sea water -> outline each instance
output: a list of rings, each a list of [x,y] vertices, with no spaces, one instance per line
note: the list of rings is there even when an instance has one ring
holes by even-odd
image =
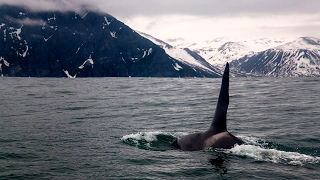
[[[192,152],[183,152],[172,146],[171,142],[186,134],[207,129],[212,121],[222,79],[145,78],[90,78],[78,79],[56,78],[14,78],[2,77],[0,83],[0,179],[238,179],[320,179],[320,78],[230,78],[230,100],[227,118],[228,131],[247,142],[228,150],[214,149]]]

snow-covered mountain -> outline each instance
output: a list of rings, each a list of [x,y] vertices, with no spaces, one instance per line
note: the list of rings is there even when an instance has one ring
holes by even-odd
[[[0,76],[45,77],[129,77],[220,77],[220,74],[210,69],[210,65],[205,67],[206,60],[199,60],[198,65],[188,62],[187,58],[176,59],[169,55],[161,48],[158,45],[143,37],[126,25],[112,16],[106,13],[91,11],[84,6],[80,14],[71,10],[66,12],[54,11],[33,11],[25,7],[5,5],[0,3]]]
[[[221,75],[220,70],[209,63],[201,56],[195,52],[190,50],[191,49],[185,48],[173,47],[173,46],[167,43],[148,34],[142,32],[138,32],[140,35],[148,39],[159,46],[163,49],[164,49],[167,54],[173,58],[183,63],[195,68],[199,68],[205,71],[219,75]]]
[[[306,37],[302,37],[295,40],[273,48],[260,52],[249,57],[245,57],[238,60],[232,62],[233,69],[239,72],[247,73],[247,75],[260,76],[288,77],[315,76],[320,76],[320,39],[316,38]]]
[[[320,38],[302,37],[297,39],[273,38],[251,39],[244,40],[224,38],[219,38],[201,43],[193,43],[176,45],[180,48],[186,47],[197,53],[205,59],[212,65],[218,68],[222,71],[225,63],[230,61],[231,65],[231,71],[234,76],[264,76],[287,77],[314,76],[320,76]]]
[[[216,38],[216,39],[209,41],[198,43],[181,44],[176,46],[180,48],[186,47],[196,52],[205,59],[212,65],[218,68],[222,71],[224,66],[226,62],[231,62],[237,60],[246,56],[251,56],[257,53],[286,43],[290,41],[290,39],[278,38],[279,39],[273,38],[249,39],[242,39],[220,38]]]

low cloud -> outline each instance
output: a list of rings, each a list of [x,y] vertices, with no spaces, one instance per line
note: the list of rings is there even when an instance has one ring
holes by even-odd
[[[285,36],[311,36],[320,37],[319,24],[320,26],[320,0],[310,0],[306,1],[300,0],[205,0],[198,1],[192,0],[97,0],[0,0],[0,3],[6,4],[23,6],[28,8],[33,11],[75,11],[80,14],[86,9],[105,12],[114,16],[134,29],[140,31],[147,33],[160,39],[172,41],[177,37],[181,37],[187,40],[195,41],[212,39],[218,37],[224,36],[245,37],[262,37]],[[25,19],[17,22],[31,25],[41,23],[39,20]]]
[[[14,23],[22,25],[30,26],[34,26],[43,25],[44,23],[45,22],[41,19],[33,19],[27,18],[21,19],[17,19],[7,16],[6,19]]]
[[[0,0],[0,4],[20,5],[28,8],[34,11],[68,11],[72,10],[80,13],[84,9],[88,9],[98,11],[103,11],[121,19],[128,18],[135,16],[146,16],[179,15],[199,16],[216,17],[248,16],[275,15],[306,14],[319,14],[320,0],[310,0],[306,1],[298,0],[258,0],[260,1],[252,0],[227,0],[223,1],[219,0],[203,0],[199,1],[189,0],[133,0],[130,1],[126,0],[69,0]]]
[[[184,39],[182,38],[170,38],[166,40],[169,42],[173,42],[184,41]]]
[[[319,27],[320,23],[313,21],[318,15],[298,15],[284,15],[264,16],[242,17],[210,17],[176,15],[160,16],[156,18],[150,18],[139,16],[133,18],[125,21],[125,23],[137,30],[143,32],[145,32],[153,36],[163,40],[174,39],[181,36],[186,42],[195,42],[211,40],[220,37],[241,38],[245,39],[250,38],[261,38],[272,37],[276,38],[280,37],[287,38],[294,38],[306,36],[320,37]],[[152,29],[146,25],[151,23],[153,23]],[[171,44],[175,44],[172,40]]]
[[[96,10],[100,9],[117,17],[122,18],[140,15],[152,16],[165,15],[182,15],[205,16],[215,17],[220,16],[240,16],[246,15],[248,16],[265,14],[263,15],[304,14],[319,14],[320,0],[310,0],[306,1],[298,0],[239,0],[227,0],[223,1],[219,0],[203,0],[199,1],[189,0],[131,0],[132,1],[124,0],[65,0],[0,0],[0,3],[15,5],[20,5],[28,8],[34,11],[69,11],[67,10],[81,11],[84,7]]]
[[[33,0],[22,0],[24,1],[16,0],[0,0],[0,4],[4,4],[11,5],[20,6],[28,8],[29,10],[38,12],[38,11],[42,12],[51,11],[59,11],[63,12],[68,11],[74,11],[78,13],[82,13],[86,9],[99,11],[99,8],[93,3],[89,3],[88,1],[84,0]]]
[[[120,18],[128,18],[134,16],[149,16],[176,15],[206,16],[211,17],[249,16],[272,15],[307,14],[319,14],[320,0],[310,0],[306,1],[298,0],[223,0],[225,1],[217,0],[200,0],[202,1],[188,0],[137,0],[132,1],[124,0],[106,0],[102,1],[96,0],[91,0],[92,3],[99,4],[100,8],[113,15]]]

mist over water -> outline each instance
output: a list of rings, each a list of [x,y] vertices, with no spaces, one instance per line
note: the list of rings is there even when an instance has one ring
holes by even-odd
[[[230,87],[230,100],[227,123],[229,132],[246,141],[246,145],[236,146],[230,150],[209,149],[195,152],[183,152],[171,146],[171,142],[188,133],[206,130],[211,122],[219,92],[221,79],[122,78],[55,79],[47,78],[0,78],[0,179],[30,179],[34,178],[55,179],[203,179],[317,179],[320,175],[320,133],[319,129],[320,105],[320,79],[314,78],[231,78]]]

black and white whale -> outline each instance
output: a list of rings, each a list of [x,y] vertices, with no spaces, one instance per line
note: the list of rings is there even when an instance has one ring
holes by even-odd
[[[202,150],[208,148],[215,148],[230,149],[234,147],[237,143],[239,145],[244,144],[244,141],[236,137],[227,131],[226,116],[227,118],[227,111],[229,103],[229,63],[227,63],[223,74],[221,87],[218,101],[214,116],[210,127],[207,131],[203,132],[199,132],[187,135],[182,137],[174,142],[174,145],[184,151],[193,151]]]

